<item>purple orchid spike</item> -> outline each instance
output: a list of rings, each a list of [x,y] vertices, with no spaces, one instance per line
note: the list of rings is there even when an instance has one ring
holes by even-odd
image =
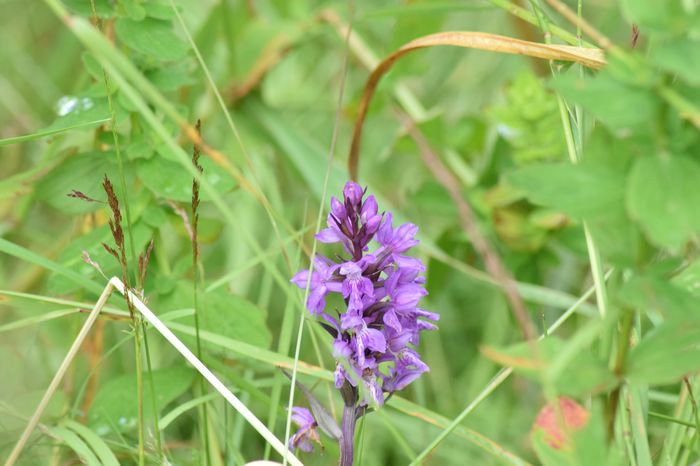
[[[367,412],[370,406],[381,406],[393,392],[403,389],[429,369],[413,346],[418,344],[422,330],[433,330],[440,315],[418,307],[422,298],[426,295],[423,262],[406,254],[419,243],[415,238],[419,227],[409,222],[394,228],[392,213],[380,214],[376,199],[354,182],[348,182],[344,187],[342,200],[332,197],[326,227],[315,236],[322,243],[341,243],[349,257],[341,258],[336,262],[321,256],[314,257],[314,269],[310,277],[308,269],[297,273],[291,282],[304,289],[310,278],[310,291],[306,306],[311,314],[323,319],[325,329],[335,338],[333,348],[337,363],[335,373],[335,385],[340,391],[345,404],[342,427],[341,450],[341,466],[352,465],[353,449],[352,439],[356,420]],[[326,311],[328,295],[337,295],[337,302],[345,302],[344,308]],[[310,426],[313,420],[299,416],[297,420],[306,422],[305,426]],[[377,246],[370,252],[371,240],[376,240]],[[301,449],[310,445],[298,443]]]

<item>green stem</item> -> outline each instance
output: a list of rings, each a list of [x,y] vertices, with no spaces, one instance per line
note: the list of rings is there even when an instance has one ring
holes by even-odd
[[[677,424],[697,429],[697,424],[690,422],[670,416],[657,412],[649,411],[648,413],[649,417],[657,418],[663,420],[671,422]]]
[[[139,426],[138,430],[139,446],[138,452],[139,466],[145,466],[145,436],[144,421],[143,396],[143,379],[142,374],[141,351],[140,337],[138,317],[135,317],[133,322],[134,340],[135,359],[138,400],[138,422]]]
[[[634,318],[634,314],[631,310],[627,309],[623,311],[621,326],[618,338],[618,347],[613,370],[616,375],[621,378],[624,373],[626,358],[630,344],[630,338],[633,326]],[[621,394],[621,386],[619,386],[611,393],[607,410],[607,416],[608,436],[611,441],[614,437],[614,425]]]

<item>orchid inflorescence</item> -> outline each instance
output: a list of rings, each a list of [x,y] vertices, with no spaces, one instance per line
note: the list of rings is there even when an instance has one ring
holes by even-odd
[[[328,225],[315,236],[321,243],[341,243],[349,258],[338,257],[338,261],[316,254],[313,259],[313,271],[301,270],[290,281],[302,289],[310,284],[306,307],[313,316],[321,318],[323,327],[334,337],[334,356],[337,361],[335,372],[335,386],[341,391],[346,407],[351,404],[355,418],[363,414],[369,406],[380,406],[395,392],[404,388],[429,369],[412,346],[419,344],[420,331],[437,329],[432,322],[440,319],[437,314],[418,307],[419,302],[427,293],[424,287],[425,279],[421,274],[426,268],[419,259],[405,255],[419,241],[415,239],[419,227],[411,223],[406,223],[394,229],[392,213],[379,214],[377,202],[373,195],[365,196],[366,192],[356,182],[348,182],[343,189],[343,202],[332,196]],[[327,312],[326,297],[333,292],[342,295],[346,309]],[[370,253],[370,244],[374,238],[379,246]]]

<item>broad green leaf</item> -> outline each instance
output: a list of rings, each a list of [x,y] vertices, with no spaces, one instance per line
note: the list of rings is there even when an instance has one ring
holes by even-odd
[[[267,312],[242,297],[228,293],[222,290],[216,290],[202,295],[200,311],[200,320],[201,328],[212,333],[254,345],[260,348],[269,348],[272,341],[272,336],[266,325]]]
[[[152,157],[146,160],[138,160],[137,172],[141,180],[148,189],[161,198],[190,203],[192,195],[192,176],[177,163],[161,157]],[[218,192],[223,194],[232,190],[236,182],[209,158],[201,158],[200,165],[204,168],[203,175]],[[200,199],[209,201],[210,197],[204,191],[200,191]]]
[[[585,351],[577,355],[554,383],[559,393],[572,396],[579,396],[600,392],[612,387],[616,384],[616,378],[603,361],[598,360],[592,353]],[[511,367],[518,372],[537,381],[542,370],[546,371],[550,364],[562,351],[566,347],[566,342],[558,337],[550,336],[539,342],[540,362],[533,359],[530,342],[520,343],[501,349],[483,347],[482,351],[488,358],[502,365]]]
[[[143,5],[139,2],[135,0],[117,0],[120,7],[126,14],[130,18],[137,21],[140,21],[144,19],[146,15],[146,11]]]
[[[57,106],[58,118],[50,125],[43,130],[53,132],[77,127],[94,125],[95,122],[107,120],[111,118],[109,110],[108,103],[106,98],[94,98],[83,96],[65,96],[58,100]]]
[[[63,0],[62,2],[72,11],[90,19],[93,15],[91,2],[83,0]],[[103,18],[110,18],[114,13],[114,12],[111,0],[95,0],[94,3],[95,9],[98,17]]]
[[[36,184],[36,197],[64,213],[71,214],[78,214],[92,212],[105,206],[98,202],[90,202],[67,196],[74,190],[79,191],[94,199],[102,201],[106,198],[102,185],[103,176],[107,175],[113,182],[115,189],[118,189],[118,169],[115,152],[92,152],[75,155],[67,159]]]
[[[663,32],[672,32],[672,30],[683,29],[684,24],[684,13],[681,4],[681,0],[621,0],[621,7],[624,14],[627,18],[629,22],[638,24],[643,28]]]
[[[506,180],[509,184],[524,191],[529,199],[534,203],[553,208],[574,217],[583,217],[595,215],[608,209],[621,201],[624,195],[624,179],[618,174],[599,166],[593,166],[585,164],[575,165],[568,163],[546,164],[531,165],[520,169],[507,175]]]
[[[95,432],[102,436],[112,432],[114,428],[124,431],[132,430],[137,426],[138,412],[138,404],[135,400],[136,396],[136,374],[131,373],[112,378],[102,384],[98,392],[88,415],[89,425]],[[143,373],[146,380],[152,377],[155,390],[155,404],[158,412],[188,389],[193,381],[194,370],[181,366],[175,366],[169,368],[154,370],[150,375]],[[144,399],[148,401],[144,403],[144,410],[146,418],[150,418],[154,415],[150,400],[149,383],[144,386]]]
[[[180,59],[184,57],[189,49],[188,45],[179,38],[174,32],[170,22],[160,20],[152,18],[147,18],[142,21],[138,21],[123,18],[118,20],[115,25],[115,29],[118,39],[134,50],[154,58],[164,61],[171,61]]]
[[[654,94],[647,90],[640,88],[628,86],[618,81],[609,74],[604,71],[595,76],[583,78],[570,74],[560,75],[552,81],[552,86],[568,100],[578,104],[613,130],[624,130],[624,132],[640,127],[647,126],[655,117],[658,103]]]
[[[628,181],[626,198],[628,211],[631,217],[638,222],[650,240],[660,246],[677,250],[700,229],[700,218],[697,214],[697,210],[700,205],[700,166],[688,157],[664,154],[659,156],[642,157],[637,160]]]
[[[650,51],[650,57],[660,68],[677,75],[691,85],[696,85],[700,84],[700,41],[688,39],[676,39],[655,45]]]
[[[647,334],[638,345],[631,350],[626,366],[626,376],[634,382],[652,385],[660,385],[673,383],[678,381],[685,376],[700,370],[700,320],[691,321],[687,320],[677,320],[665,322]]]
[[[197,82],[193,75],[192,71],[185,66],[181,65],[162,67],[152,70],[146,73],[146,76],[156,87],[162,91],[171,91],[176,90],[183,86],[191,85]]]
[[[646,244],[641,233],[634,223],[630,221],[623,202],[618,202],[607,209],[603,209],[593,216],[586,219],[589,230],[603,256],[609,262],[616,265],[631,266],[636,265],[643,249],[642,245]]]
[[[681,321],[686,322],[700,322],[700,300],[684,289],[675,285],[664,278],[651,276],[634,276],[619,290],[619,296],[628,306],[649,312],[656,312],[667,320]]]

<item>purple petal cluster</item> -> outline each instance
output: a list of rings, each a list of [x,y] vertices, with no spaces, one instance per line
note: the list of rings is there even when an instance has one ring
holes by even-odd
[[[335,373],[336,388],[341,389],[346,383],[356,389],[361,383],[365,397],[360,404],[366,406],[370,403],[383,404],[386,396],[405,387],[429,369],[412,346],[418,344],[421,330],[433,330],[439,315],[419,307],[419,301],[428,293],[425,289],[424,266],[420,260],[405,254],[419,242],[415,238],[419,228],[410,222],[394,228],[391,213],[379,214],[375,197],[367,194],[357,183],[348,182],[343,191],[343,202],[333,196],[327,222],[328,226],[315,236],[323,243],[341,243],[348,256],[335,261],[318,255],[314,257],[314,271],[302,270],[290,280],[302,289],[310,282],[310,291],[306,305],[310,313],[325,320],[324,326],[334,337],[334,355],[338,361]],[[326,298],[331,292],[341,295],[345,303],[345,309],[327,312]],[[370,251],[371,240],[377,241],[374,250]]]

